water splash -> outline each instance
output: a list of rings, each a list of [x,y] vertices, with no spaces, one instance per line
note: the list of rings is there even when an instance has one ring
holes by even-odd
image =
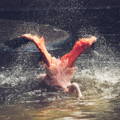
[[[98,39],[98,40],[93,50],[89,49],[85,54],[81,55],[81,56],[76,63],[76,66],[78,66],[78,70],[74,78],[74,80],[78,82],[80,85],[81,89],[86,96],[89,95],[93,95],[95,94],[96,96],[105,93],[104,95],[110,93],[112,96],[112,92],[113,92],[118,95],[119,86],[118,86],[115,91],[115,87],[119,82],[120,84],[120,78],[119,73],[120,75],[120,68],[119,70],[120,65],[119,61],[119,57],[114,54],[114,53],[107,42],[107,41],[104,36],[100,34],[96,28],[94,28],[94,30],[91,26],[88,30],[86,28],[78,34],[88,35],[92,33],[96,35]],[[30,54],[28,53],[22,53],[21,49],[23,48],[29,50],[29,47],[24,45],[19,48],[18,47],[18,52],[16,56],[17,59],[13,62],[9,68],[3,68],[1,72],[0,73],[0,86],[2,87],[6,87],[6,86],[11,88],[14,87],[17,91],[17,87],[23,92],[19,92],[20,94],[24,94],[25,89],[28,89],[28,93],[34,89],[32,88],[38,88],[39,81],[35,81],[36,77],[39,73],[43,72],[43,68],[42,67],[38,65],[39,59],[39,55],[35,53]],[[32,23],[31,26],[27,27],[27,25],[21,24],[17,26],[20,29],[24,26],[25,30],[23,30],[24,32],[27,31],[31,31],[31,29],[34,25]],[[61,30],[57,30],[54,28],[55,31],[59,31]],[[37,26],[36,23],[35,26],[39,27],[41,26]],[[23,31],[21,30],[20,30],[17,31]],[[15,36],[14,33],[13,36]],[[31,81],[35,80],[34,81],[34,82]],[[19,86],[20,83],[20,87],[17,86]],[[31,85],[34,84],[33,86]]]

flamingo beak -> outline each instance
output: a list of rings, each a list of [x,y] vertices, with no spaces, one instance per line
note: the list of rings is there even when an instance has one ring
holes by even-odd
[[[82,98],[83,97],[81,92],[80,89],[79,85],[78,84],[74,82],[74,83],[71,84],[71,85],[67,87],[68,89],[68,93],[73,94],[77,97],[80,98]]]

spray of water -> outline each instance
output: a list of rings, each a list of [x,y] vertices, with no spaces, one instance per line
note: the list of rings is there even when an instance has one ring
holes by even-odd
[[[98,38],[98,40],[94,48],[94,50],[91,50],[87,52],[80,57],[79,57],[77,63],[76,61],[76,66],[78,66],[78,70],[73,80],[77,81],[80,85],[82,90],[85,95],[93,95],[93,94],[97,95],[104,94],[108,94],[112,95],[112,93],[119,94],[119,87],[120,81],[119,83],[120,78],[119,73],[120,75],[120,64],[118,61],[119,57],[116,57],[114,53],[106,42],[106,40],[103,35],[99,34],[97,28],[90,27],[90,28],[85,29],[85,28],[80,31],[79,32],[80,35],[84,35],[93,34]],[[24,49],[29,50],[29,48],[31,44],[26,46],[24,45],[17,49],[19,51],[17,54],[17,59],[13,62],[9,68],[1,68],[2,70],[0,73],[0,87],[5,89],[10,88],[14,88],[21,92],[16,92],[22,94],[28,89],[28,91],[33,91],[33,87],[35,91],[36,85],[38,89],[38,86],[39,82],[35,81],[37,74],[43,72],[43,71],[42,67],[38,65],[39,57],[34,52],[33,54],[23,53],[21,49]],[[16,26],[16,33],[15,33],[11,35],[11,39],[16,36],[16,37],[24,33],[33,33],[35,34],[40,32],[40,26],[37,24],[31,24],[33,23],[25,24],[21,23],[17,25]],[[50,36],[51,32],[56,31],[56,33],[61,30],[59,30],[55,28],[51,31],[47,31],[41,34],[47,34],[46,37],[47,39],[47,36]],[[52,35],[54,39],[58,37],[63,35],[61,32],[61,35],[57,36]],[[47,30],[47,27],[51,27],[47,25],[46,26],[45,30],[41,30],[43,31]],[[10,90],[8,89],[9,93],[10,96]],[[18,33],[17,32],[17,31],[22,31]],[[33,61],[35,61],[34,65]],[[115,86],[117,86],[116,88],[115,90]],[[65,35],[67,35],[66,32]],[[31,82],[34,81],[36,82]]]

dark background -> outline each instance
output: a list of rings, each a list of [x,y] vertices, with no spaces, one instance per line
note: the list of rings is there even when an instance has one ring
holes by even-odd
[[[50,24],[71,32],[71,33],[76,34],[80,29],[85,28],[87,29],[90,26],[97,28],[98,31],[106,37],[110,37],[110,38],[114,36],[114,40],[111,41],[115,43],[113,44],[119,44],[119,40],[120,34],[119,30],[120,22],[120,4],[119,0],[16,0],[12,1],[6,0],[1,0],[0,3],[0,19],[10,19],[36,22],[42,24]]]
[[[2,43],[7,40],[8,42],[9,38],[5,36],[10,36],[10,34],[14,34],[15,30],[11,31],[13,27],[17,26],[17,24],[11,25],[12,24],[8,22],[11,20],[21,21],[28,22],[32,22],[40,24],[49,24],[61,29],[65,30],[74,36],[75,38],[82,35],[87,34],[97,35],[98,39],[102,37],[105,41],[101,42],[101,43],[105,42],[105,44],[109,46],[114,53],[118,56],[119,56],[120,48],[120,4],[119,0],[0,0],[0,19],[1,21],[0,25],[1,29],[0,32],[1,37],[0,39],[0,43]],[[6,21],[4,20],[8,20],[7,24],[3,22],[2,24],[2,21]],[[11,27],[6,27],[6,26],[10,26]],[[3,52],[2,55],[4,54]]]
[[[80,27],[85,26],[89,26],[89,25],[97,27],[99,27],[99,32],[103,33],[104,34],[119,34],[120,16],[120,5],[119,0],[16,0],[12,1],[6,0],[1,0],[0,3],[0,18],[9,19],[21,20],[28,21],[32,21],[45,24],[50,24],[56,26],[57,26],[68,31],[76,32]]]

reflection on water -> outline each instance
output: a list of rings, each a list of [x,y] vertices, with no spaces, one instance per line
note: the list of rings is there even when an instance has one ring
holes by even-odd
[[[116,100],[116,103],[114,100],[110,100],[99,98],[87,99],[81,100],[77,100],[70,98],[66,98],[68,99],[59,100],[53,101],[55,102],[50,102],[48,106],[46,106],[46,103],[42,103],[42,105],[38,101],[38,103],[31,102],[33,103],[26,103],[10,105],[2,105],[0,108],[0,120],[119,120],[120,104],[120,100]],[[44,106],[42,107],[40,106]]]

